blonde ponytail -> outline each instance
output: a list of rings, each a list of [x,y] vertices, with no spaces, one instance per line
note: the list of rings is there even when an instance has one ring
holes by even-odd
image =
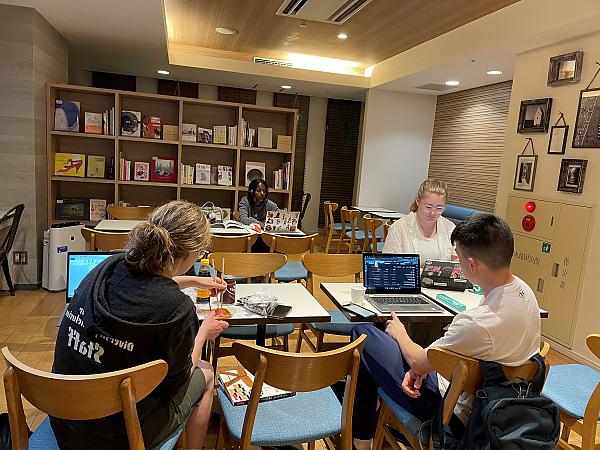
[[[436,179],[431,178],[424,181],[420,186],[418,190],[416,198],[413,202],[410,209],[411,212],[416,212],[418,209],[417,199],[421,200],[426,193],[432,193],[437,194],[443,196],[447,199],[448,195],[448,191],[447,184],[443,181]]]

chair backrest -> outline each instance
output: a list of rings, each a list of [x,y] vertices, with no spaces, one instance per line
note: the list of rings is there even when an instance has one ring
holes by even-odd
[[[324,230],[329,230],[329,228],[333,226],[335,222],[333,217],[333,213],[337,210],[339,205],[337,203],[333,203],[329,201],[323,201],[324,215]]]
[[[263,383],[285,390],[297,392],[304,392],[313,391],[327,387],[346,377],[346,384],[342,408],[342,450],[352,450],[352,412],[361,351],[364,345],[365,335],[361,335],[358,339],[343,347],[332,351],[317,353],[291,353],[274,350],[247,343],[233,342],[233,353],[241,364],[250,372],[256,375],[249,403],[246,410],[240,446],[244,450],[250,448],[252,431]],[[298,414],[310,414],[309,411],[298,411]]]
[[[379,227],[383,225],[383,220],[378,218],[373,218],[369,215],[363,216],[364,228],[365,237],[363,245],[363,252],[377,252],[377,240],[376,231]]]
[[[314,251],[315,241],[315,234],[304,236],[296,236],[298,237],[278,235],[267,233],[263,233],[261,237],[265,243],[269,246],[272,253],[275,252],[290,255],[305,253]]]
[[[345,205],[340,209],[340,213],[342,228],[342,234],[345,229],[345,224],[349,224],[353,239],[355,239],[356,223],[357,218],[360,216],[361,212],[358,210],[348,209]]]
[[[135,403],[144,398],[156,388],[164,378],[168,369],[167,362],[159,360],[123,370],[95,375],[62,375],[45,372],[29,367],[16,359],[5,346],[1,351],[8,367],[4,374],[4,383],[8,408],[13,450],[28,450],[28,432],[21,395],[35,407],[51,416],[71,420],[89,420],[108,416],[123,411],[130,449],[145,449]]]
[[[600,358],[600,334],[589,334],[586,339],[586,343],[591,352],[598,358]]]
[[[302,261],[308,272],[307,287],[310,293],[314,295],[315,291],[314,282],[314,275],[325,277],[342,277],[353,276],[356,282],[360,281],[362,270],[362,254],[338,254],[316,253],[308,253],[303,255]]]
[[[109,205],[106,209],[109,214],[116,219],[121,220],[146,220],[154,208],[149,206],[127,207],[121,206]]]
[[[256,277],[264,277],[265,282],[269,281],[271,275],[285,265],[287,258],[285,255],[277,253],[238,253],[217,252],[209,254],[210,263],[219,273],[224,274],[247,278]]]
[[[81,234],[89,245],[91,251],[119,251],[125,248],[128,238],[128,233],[118,233],[98,231],[88,228],[81,228]]]
[[[389,230],[392,224],[392,222],[388,220],[388,221],[385,222],[383,226],[384,226],[384,241],[386,240],[389,232]]]
[[[303,218],[305,214],[309,203],[312,197],[310,193],[303,193],[301,200],[302,202],[298,222],[298,228],[302,230],[302,226],[301,226]]]
[[[249,235],[235,236],[222,236],[212,235],[212,250],[215,252],[249,252],[252,246],[256,241],[259,235],[255,234],[247,234]]]
[[[8,211],[0,220],[0,224],[12,220],[10,228],[4,239],[0,248],[0,253],[5,254],[9,254],[12,248],[13,243],[17,232],[18,227],[24,208],[24,204],[19,204]]]
[[[239,222],[240,220],[240,215],[239,211],[235,211],[232,213],[234,220]]]
[[[463,392],[471,394],[475,394],[482,384],[482,374],[478,360],[447,350],[436,347],[430,347],[427,351],[427,357],[431,365],[435,371],[451,382],[450,387],[444,400],[443,415],[443,423],[448,424],[459,396]],[[533,361],[529,360],[520,366],[502,366],[505,374],[509,380],[515,378],[530,379],[537,373],[538,365]],[[549,368],[546,362],[546,376]]]

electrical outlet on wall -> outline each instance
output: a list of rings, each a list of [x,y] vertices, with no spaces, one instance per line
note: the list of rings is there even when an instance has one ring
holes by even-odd
[[[16,265],[20,265],[21,263],[21,257],[20,259],[21,254],[20,252],[14,251],[13,252],[13,264]]]
[[[27,251],[22,251],[20,257],[20,264],[23,265],[27,265],[28,261],[28,255]]]

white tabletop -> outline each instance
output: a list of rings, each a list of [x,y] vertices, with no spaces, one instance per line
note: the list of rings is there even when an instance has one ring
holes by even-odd
[[[96,225],[95,230],[101,231],[114,232],[129,232],[136,225],[145,221],[137,220],[118,220],[106,219],[102,220]]]
[[[232,324],[266,324],[320,322],[329,322],[332,318],[327,312],[301,283],[267,283],[265,284],[236,284],[236,299],[250,295],[258,291],[268,291],[277,298],[280,304],[291,306],[291,310],[284,319],[269,318],[262,317],[245,309],[244,307],[236,305],[224,305],[232,314],[232,318],[226,320]],[[197,305],[198,318],[202,318],[209,310],[207,305]],[[195,288],[183,289],[186,294],[195,300]],[[213,309],[217,307],[216,299],[212,298],[210,303]]]
[[[378,212],[387,213],[391,213],[395,211],[385,208],[381,207],[367,206],[363,206],[357,205],[359,206],[352,206],[352,208],[366,213],[374,213]]]
[[[395,220],[403,218],[406,214],[399,212],[388,212],[376,211],[372,211],[372,215],[373,215],[386,220]]]

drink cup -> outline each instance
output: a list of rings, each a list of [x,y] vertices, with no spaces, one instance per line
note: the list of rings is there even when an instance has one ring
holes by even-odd
[[[235,304],[236,277],[229,275],[222,275],[222,279],[226,282],[227,286],[226,290],[223,292],[222,297],[223,304]]]

